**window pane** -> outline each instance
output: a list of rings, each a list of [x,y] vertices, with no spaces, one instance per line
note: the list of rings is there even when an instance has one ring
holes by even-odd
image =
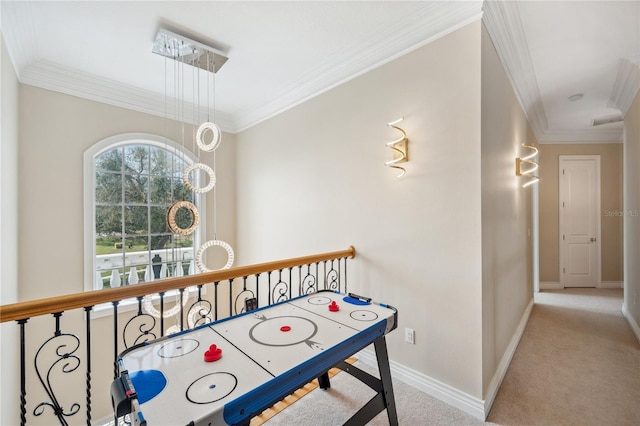
[[[169,248],[171,247],[171,243],[172,235],[170,234],[164,234],[162,235],[155,235],[150,237],[151,243],[151,250],[155,250]]]
[[[193,237],[192,239],[193,234],[192,234],[188,236],[183,236],[175,237],[174,240],[174,247],[179,248],[188,247],[192,247],[193,245]]]
[[[172,164],[171,159],[174,155],[161,148],[155,147],[151,147],[151,174],[156,175],[165,176],[169,176],[172,172]]]
[[[122,208],[119,206],[98,206],[96,208],[96,237],[117,237],[121,236],[122,230]]]
[[[141,235],[139,236],[131,237],[127,237],[125,240],[126,247],[125,248],[126,252],[134,252],[147,251],[149,248],[148,242],[149,240],[147,235]]]
[[[151,183],[150,204],[160,204],[167,205],[172,203],[171,179],[164,177],[151,177]]]
[[[148,211],[146,206],[125,206],[125,233],[128,235],[143,234],[147,234],[148,230],[148,217],[147,215]]]
[[[151,233],[154,234],[168,233],[169,231],[166,221],[166,216],[169,208],[161,207],[151,207],[150,210]]]
[[[114,149],[99,155],[95,159],[96,170],[121,172],[122,168],[122,160],[123,150],[119,148]]]
[[[135,145],[125,147],[124,153],[125,169],[125,173],[136,174],[149,174],[149,150],[148,146]]]
[[[122,241],[120,237],[97,237],[96,240],[96,255],[102,255],[118,253],[122,253]]]
[[[97,203],[102,203],[117,204],[122,203],[122,178],[120,173],[96,172],[96,182],[95,195]]]
[[[181,200],[193,202],[193,191],[187,189],[183,182],[182,178],[178,179],[174,179],[174,193],[173,200],[176,201]]]
[[[148,185],[149,177],[142,175],[130,175],[128,173],[125,177],[125,204],[146,204],[147,202]]]
[[[173,176],[181,179],[183,174],[184,169],[186,169],[188,165],[186,161],[182,158],[176,155],[174,157],[174,163]]]

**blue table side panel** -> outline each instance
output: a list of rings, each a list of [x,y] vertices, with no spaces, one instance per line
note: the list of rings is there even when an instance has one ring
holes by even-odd
[[[388,319],[384,319],[333,347],[323,351],[314,357],[225,405],[223,415],[226,423],[230,425],[237,424],[251,416],[255,415],[300,387],[314,379],[339,363],[370,344],[377,338],[385,334]]]

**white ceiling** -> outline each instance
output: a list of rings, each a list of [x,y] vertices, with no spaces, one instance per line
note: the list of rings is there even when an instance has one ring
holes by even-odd
[[[20,82],[158,115],[178,115],[186,121],[197,122],[201,119],[190,104],[178,113],[164,99],[172,96],[176,81],[184,81],[186,87],[192,87],[193,68],[187,66],[184,78],[173,79],[174,62],[150,52],[156,32],[161,26],[223,51],[230,58],[215,77],[215,101],[216,121],[227,131],[238,132],[479,18],[484,7],[484,20],[510,76],[533,129],[540,141],[621,141],[621,123],[592,127],[593,118],[625,113],[638,86],[637,70],[640,59],[640,1],[544,1],[526,2],[438,1],[329,1],[249,2],[242,1],[168,2],[81,1],[71,2],[12,2],[3,0],[0,4],[2,15],[2,32]],[[201,81],[202,96],[195,103],[206,108],[206,87],[214,82],[203,72],[194,76]],[[567,97],[578,92],[585,95],[580,101],[570,102]],[[178,97],[190,102],[193,97],[190,90]]]

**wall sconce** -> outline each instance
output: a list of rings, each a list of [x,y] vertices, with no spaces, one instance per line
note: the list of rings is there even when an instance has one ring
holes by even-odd
[[[523,188],[538,182],[540,177],[534,175],[533,172],[538,169],[539,166],[537,162],[532,159],[538,155],[538,150],[536,147],[524,144],[522,144],[522,147],[533,150],[533,153],[521,158],[515,158],[515,170],[516,176],[524,176],[530,179],[522,185]]]
[[[403,117],[387,124],[387,125],[399,131],[402,136],[397,139],[385,144],[393,150],[393,160],[385,162],[385,165],[389,167],[401,170],[400,174],[395,177],[400,178],[406,173],[406,169],[396,165],[400,163],[408,162],[408,139],[404,130],[395,125],[405,118]]]

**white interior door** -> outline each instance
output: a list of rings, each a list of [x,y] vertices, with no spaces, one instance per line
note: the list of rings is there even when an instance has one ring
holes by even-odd
[[[600,155],[576,155],[574,156],[560,156],[559,166],[560,248],[560,275],[562,287],[599,287],[601,282],[600,267]]]

